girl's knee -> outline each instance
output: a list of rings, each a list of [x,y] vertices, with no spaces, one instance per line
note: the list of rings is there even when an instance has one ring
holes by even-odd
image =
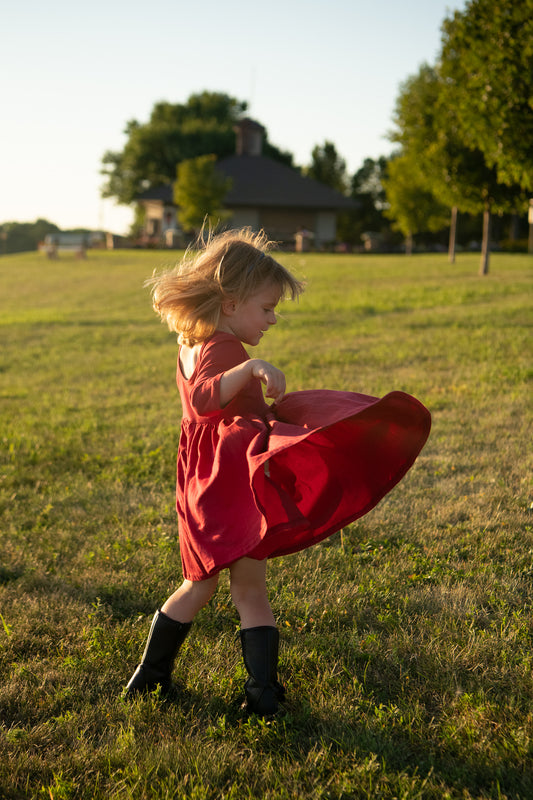
[[[218,580],[218,575],[203,581],[199,581],[195,582],[185,579],[181,585],[167,600],[163,605],[161,610],[172,618],[183,623],[192,621],[197,612],[207,604],[213,595],[216,589]]]
[[[265,581],[259,577],[255,578],[251,576],[242,580],[242,576],[237,578],[232,576],[230,589],[233,602],[238,609],[240,605],[247,604],[255,604],[259,602],[263,602],[267,597],[267,590]]]
[[[231,591],[232,599],[239,614],[243,629],[259,626],[272,626],[276,624],[268,598],[266,583],[266,562],[243,558],[230,567]]]
[[[258,603],[266,597],[266,589],[248,584],[236,584],[232,581],[231,588],[231,593],[232,601],[238,610],[241,606],[246,606]]]
[[[216,590],[218,583],[218,575],[203,581],[184,581],[182,588],[185,594],[195,599],[198,604],[205,605],[209,602]]]

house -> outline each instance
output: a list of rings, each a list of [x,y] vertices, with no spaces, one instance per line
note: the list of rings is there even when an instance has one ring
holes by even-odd
[[[341,211],[354,208],[354,201],[329,187],[301,174],[296,170],[263,155],[262,150],[264,128],[252,119],[244,118],[236,126],[236,154],[217,161],[217,168],[232,181],[223,205],[232,213],[228,225],[237,228],[248,226],[255,230],[264,229],[271,239],[293,246],[296,240],[297,249],[306,249],[312,239],[318,248],[336,240],[337,215]],[[148,190],[139,196],[139,201],[145,208],[145,237],[150,242],[160,241],[171,247],[178,230],[172,185],[165,185]]]

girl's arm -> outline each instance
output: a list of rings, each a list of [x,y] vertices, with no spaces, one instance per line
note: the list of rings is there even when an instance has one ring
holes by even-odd
[[[225,407],[248,382],[253,376],[258,378],[266,385],[266,396],[277,402],[282,398],[285,392],[286,384],[284,373],[268,362],[260,359],[250,359],[223,373],[220,380],[220,406]]]

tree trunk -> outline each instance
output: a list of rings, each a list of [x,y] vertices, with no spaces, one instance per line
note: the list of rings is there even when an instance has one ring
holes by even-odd
[[[509,239],[514,242],[518,239],[518,230],[519,218],[517,213],[513,213],[511,217],[511,221],[509,231]]]
[[[489,203],[485,207],[483,214],[483,235],[480,267],[479,274],[484,275],[488,274],[489,270],[490,248],[490,233],[491,213]]]
[[[451,264],[455,263],[456,234],[457,221],[457,217],[458,211],[457,206],[453,206],[451,212],[450,231],[449,240],[448,259]]]
[[[413,236],[412,234],[408,234],[405,239],[405,254],[408,255],[412,255],[413,249]]]
[[[528,253],[533,254],[533,199],[529,199],[529,211],[528,215],[529,227],[528,250]]]

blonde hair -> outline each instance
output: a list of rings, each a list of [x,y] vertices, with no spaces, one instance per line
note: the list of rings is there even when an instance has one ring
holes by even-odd
[[[264,284],[273,282],[279,286],[282,298],[288,296],[294,301],[303,290],[303,284],[268,253],[274,245],[262,230],[255,234],[249,227],[239,230],[231,230],[218,234],[202,232],[196,244],[197,249],[188,249],[180,263],[173,269],[152,277],[146,284],[152,286],[153,308],[168,325],[169,329],[177,333],[179,343],[191,346],[204,341],[212,335],[218,326],[222,303],[228,299],[243,302]]]

